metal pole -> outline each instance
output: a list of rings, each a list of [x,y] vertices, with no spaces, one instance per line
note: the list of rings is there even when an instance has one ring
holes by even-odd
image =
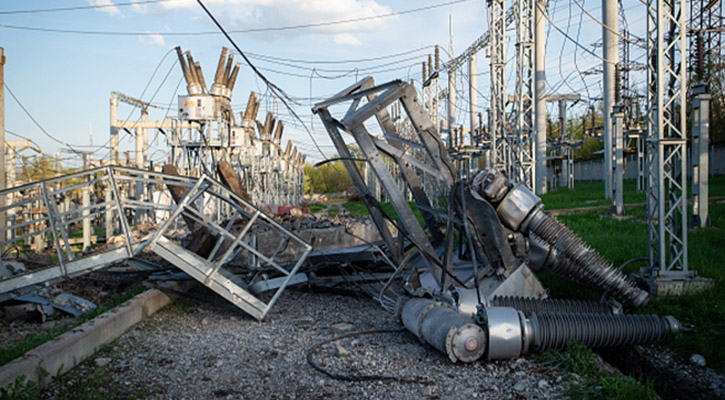
[[[602,0],[603,25],[602,29],[603,41],[603,56],[605,60],[603,63],[603,84],[604,88],[603,92],[604,142],[605,198],[610,199],[612,195],[612,130],[613,124],[611,118],[612,108],[615,103],[615,66],[619,61],[618,38],[616,32],[619,32],[618,15],[618,2],[614,0]]]
[[[447,114],[448,125],[447,127],[449,136],[448,140],[449,144],[449,148],[452,148],[454,132],[455,122],[455,71],[449,68],[448,73],[448,91]]]
[[[4,48],[0,46],[0,147],[0,190],[6,189],[5,172],[6,167],[5,160],[6,143],[5,140],[5,114],[4,91],[4,67],[6,60],[4,53]],[[0,212],[0,227],[6,227],[6,212]],[[3,195],[0,199],[0,207],[4,207],[5,203],[5,199]]]
[[[514,177],[514,166],[512,162],[508,140],[509,136],[506,130],[506,120],[505,69],[506,58],[505,53],[505,31],[504,0],[490,0],[488,5],[490,28],[490,62],[491,72],[490,76],[491,82],[491,119],[489,123],[491,142],[492,165],[495,169],[503,168],[509,177]]]
[[[557,186],[564,187],[568,185],[568,161],[566,156],[568,155],[567,145],[567,133],[566,124],[567,120],[566,111],[567,111],[566,100],[559,100],[559,111],[560,133],[559,143],[560,145],[559,154],[565,156],[561,161],[561,176]]]
[[[693,87],[692,112],[692,144],[691,148],[692,154],[692,183],[693,205],[691,221],[691,227],[698,227],[702,228],[710,225],[709,212],[709,164],[709,103],[712,96],[707,91],[707,86],[703,85]]]
[[[649,0],[647,16],[647,86],[648,90],[647,109],[647,207],[650,267],[648,271],[651,280],[692,278],[694,272],[688,271],[686,181],[686,92],[687,88],[686,39],[686,2],[675,0]]]
[[[534,89],[535,103],[535,133],[536,137],[535,158],[536,165],[535,170],[536,187],[535,188],[536,194],[546,194],[547,190],[546,147],[546,90],[545,86],[546,82],[545,67],[545,42],[546,38],[545,27],[545,19],[544,15],[546,6],[544,1],[537,0],[535,10],[535,36],[534,40],[535,46],[535,85]]]
[[[624,215],[623,200],[623,171],[624,167],[623,150],[623,135],[624,113],[621,106],[613,106],[611,118],[614,125],[612,129],[614,148],[614,157],[613,161],[614,167],[614,178],[612,192],[612,212],[616,215]]]
[[[83,251],[85,252],[90,249],[91,241],[91,230],[90,209],[87,207],[90,207],[90,189],[88,186],[84,186],[82,190],[82,207],[85,209],[82,211],[83,221]]]
[[[476,54],[472,54],[469,58],[469,88],[470,110],[470,129],[469,133],[471,138],[474,138],[474,133],[478,127],[477,98],[477,75]]]
[[[118,100],[116,97],[112,96],[110,100],[110,135],[111,157],[111,165],[119,165],[119,142],[118,127],[114,126],[115,121],[117,121],[118,107]]]

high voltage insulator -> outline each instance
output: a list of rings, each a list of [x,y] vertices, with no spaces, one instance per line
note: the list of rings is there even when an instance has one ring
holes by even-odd
[[[565,347],[571,341],[576,341],[586,346],[597,348],[641,344],[662,339],[669,334],[677,334],[681,329],[681,324],[672,316],[661,317],[656,315],[635,315],[570,312],[534,312],[528,317],[522,312],[510,307],[481,307],[477,318],[458,312],[448,304],[424,298],[413,298],[405,301],[401,310],[400,318],[404,326],[421,340],[448,355],[452,361],[472,362],[484,357],[489,360],[511,359],[524,354]]]
[[[648,301],[648,293],[638,288],[619,271],[588,246],[574,233],[554,218],[544,213],[540,198],[522,184],[512,185],[506,176],[496,170],[486,170],[481,172],[474,178],[473,185],[479,194],[495,206],[501,222],[510,229],[528,234],[533,233],[530,239],[550,247],[547,264],[552,272],[575,281],[603,289],[627,300],[639,307]]]
[[[490,302],[491,306],[502,307],[510,307],[522,311],[524,315],[529,316],[534,313],[553,312],[601,313],[608,314],[614,314],[621,313],[621,305],[615,302],[606,303],[564,299],[554,299],[550,298],[542,299],[518,296],[495,296]]]

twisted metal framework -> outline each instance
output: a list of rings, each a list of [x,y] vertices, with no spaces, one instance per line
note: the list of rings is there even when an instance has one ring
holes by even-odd
[[[504,10],[505,0],[489,0],[488,5],[490,28],[490,44],[491,88],[491,118],[489,122],[491,139],[491,165],[495,168],[505,169],[509,176],[515,176],[511,163],[511,151],[506,130],[506,119],[505,106],[506,102],[505,87],[505,23]]]
[[[687,70],[686,47],[686,20],[685,3],[677,0],[649,0],[647,14],[647,78],[648,86],[647,109],[647,203],[649,242],[650,277],[675,278],[689,276],[687,265],[686,142],[686,93],[687,87],[686,74]]]
[[[312,249],[310,245],[224,185],[206,175],[197,178],[115,166],[107,166],[31,183],[0,191],[0,196],[11,200],[0,211],[16,216],[7,227],[0,227],[0,248],[5,249],[33,243],[40,252],[52,249],[57,260],[52,264],[0,278],[0,302],[65,279],[70,278],[137,256],[145,249],[153,251],[258,320],[264,319],[287,285],[306,280],[306,276],[297,274]],[[72,250],[75,243],[72,236],[78,225],[105,218],[107,244],[94,249]],[[263,287],[228,268],[228,263],[236,259],[247,259],[248,271],[267,274],[272,279],[262,280]],[[253,295],[267,289],[277,289],[266,303]],[[149,196],[129,195],[138,184],[148,187]],[[139,214],[147,215],[149,223],[133,224]],[[81,191],[86,201],[79,206],[73,199],[79,197]],[[175,243],[180,240],[189,242],[186,248]],[[178,197],[176,205],[171,200],[175,191]]]
[[[534,64],[533,50],[534,42],[534,0],[514,0],[516,27],[516,80],[514,110],[516,137],[512,145],[512,152],[514,164],[512,167],[515,174],[511,176],[518,182],[522,182],[528,187],[533,189],[535,180],[535,159],[533,122],[534,110],[533,106],[534,90],[533,78]]]

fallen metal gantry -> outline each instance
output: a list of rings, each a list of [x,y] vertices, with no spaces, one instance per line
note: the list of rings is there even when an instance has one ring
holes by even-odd
[[[384,307],[399,314],[404,325],[420,339],[448,355],[451,360],[469,362],[482,358],[493,359],[511,358],[528,352],[562,347],[571,339],[593,347],[625,345],[648,342],[680,330],[680,324],[672,317],[625,315],[598,304],[555,302],[541,303],[547,292],[532,272],[546,267],[555,274],[605,291],[638,306],[648,302],[648,293],[640,289],[563,225],[545,213],[540,199],[523,184],[515,184],[501,171],[483,170],[470,179],[459,179],[434,125],[418,101],[414,87],[399,80],[374,87],[373,78],[366,78],[313,108],[324,124],[362,197],[394,263],[394,274],[378,295]],[[353,137],[399,218],[392,231],[376,197],[372,196],[342,137],[341,130]],[[391,122],[388,107],[400,102],[415,135],[402,136]],[[431,200],[430,177],[448,192],[447,201]],[[381,139],[370,134],[366,121],[375,117],[383,133]],[[422,227],[406,199],[407,190],[411,193],[424,222]],[[347,104],[347,112],[338,121],[329,111]],[[401,188],[393,171],[398,171],[406,186]],[[400,285],[394,284],[397,276],[404,278]],[[433,203],[447,205],[435,209]]]
[[[58,281],[80,275],[138,255],[145,249],[152,251],[216,292],[255,318],[262,320],[304,263],[311,250],[311,246],[223,184],[206,175],[196,178],[114,166],[108,166],[24,185],[0,192],[0,196],[11,199],[0,211],[12,216],[9,227],[0,227],[0,246],[5,249],[32,243],[36,249],[53,248],[57,262],[44,268],[30,270],[0,280],[0,301],[13,298]],[[243,259],[251,268],[278,279],[275,292],[266,304],[248,290],[254,277],[231,273],[228,263],[235,259]],[[97,218],[105,218],[107,244],[94,249],[73,250],[72,237],[78,226]],[[207,246],[181,246],[178,242],[190,239],[204,242]],[[173,204],[168,187],[176,192],[178,204]],[[80,196],[86,200],[81,205],[75,202]]]

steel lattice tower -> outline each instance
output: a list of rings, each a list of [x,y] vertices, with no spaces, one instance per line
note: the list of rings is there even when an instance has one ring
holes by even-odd
[[[648,86],[647,107],[647,206],[649,241],[649,259],[653,279],[658,277],[669,278],[689,276],[687,268],[687,247],[686,134],[686,92],[687,88],[686,25],[685,3],[677,0],[648,0],[647,19],[647,80]]]
[[[515,173],[512,177],[517,181],[522,182],[533,191],[535,179],[535,168],[534,135],[533,124],[534,110],[533,106],[534,90],[533,80],[534,76],[534,59],[533,55],[534,37],[534,0],[514,0],[516,31],[516,80],[514,110],[516,136],[512,150]]]
[[[506,130],[506,119],[505,106],[506,102],[505,87],[505,27],[504,6],[505,0],[488,0],[489,17],[491,77],[491,118],[489,122],[491,139],[491,165],[495,168],[505,170],[508,176],[515,176],[511,167],[510,147]]]

